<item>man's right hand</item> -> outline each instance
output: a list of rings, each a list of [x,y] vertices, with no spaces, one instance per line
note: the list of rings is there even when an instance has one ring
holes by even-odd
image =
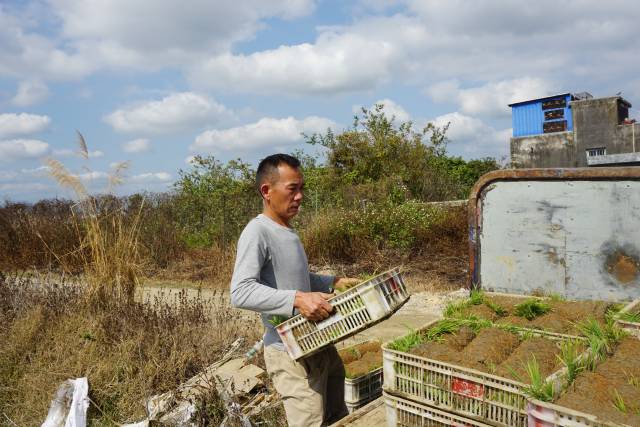
[[[333,307],[326,301],[334,295],[332,294],[317,292],[305,292],[297,291],[295,296],[294,307],[306,318],[313,321],[319,321],[327,318],[333,311]]]

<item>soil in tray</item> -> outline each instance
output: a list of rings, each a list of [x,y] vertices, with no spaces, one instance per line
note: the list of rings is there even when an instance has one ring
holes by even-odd
[[[599,323],[604,323],[607,310],[611,307],[612,303],[601,301],[565,301],[545,300],[551,307],[551,311],[547,313],[530,320],[515,315],[515,306],[532,297],[520,297],[489,295],[485,294],[483,298],[502,308],[507,312],[504,316],[500,317],[487,304],[471,305],[462,311],[463,316],[473,315],[479,318],[491,320],[501,324],[509,324],[523,327],[539,329],[555,332],[577,334],[576,324],[591,317],[595,318]]]
[[[345,366],[346,378],[356,378],[364,375],[382,366],[382,351],[380,343],[376,342],[368,342],[356,346],[340,350],[339,354]]]
[[[561,368],[558,357],[560,350],[558,343],[548,339],[538,337],[534,337],[529,339],[522,341],[518,347],[511,353],[511,355],[498,366],[495,373],[496,375],[512,379],[520,382],[529,383],[529,378],[525,368],[528,361],[535,357],[540,369],[541,375],[545,378]]]
[[[525,368],[527,361],[535,357],[539,365],[542,375],[547,376],[560,369],[561,365],[557,356],[560,352],[559,343],[545,338],[535,337],[523,340],[516,334],[497,328],[484,328],[476,335],[469,327],[463,327],[456,333],[444,335],[440,341],[430,341],[422,344],[409,351],[413,354],[432,359],[462,366],[493,374],[521,382],[528,383],[529,379]]]
[[[629,337],[622,340],[611,357],[600,363],[594,372],[582,372],[565,393],[555,403],[562,406],[597,416],[601,420],[621,423],[633,426],[640,426],[640,339]]]

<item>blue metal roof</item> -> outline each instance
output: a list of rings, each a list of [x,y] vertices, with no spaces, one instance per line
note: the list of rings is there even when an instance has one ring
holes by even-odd
[[[510,104],[512,108],[512,120],[513,136],[516,137],[538,135],[545,133],[544,128],[545,123],[549,125],[557,124],[562,126],[561,122],[566,121],[566,131],[573,131],[573,125],[570,105],[571,97],[570,92],[552,96]],[[564,99],[565,103],[564,107],[547,107],[547,109],[543,109],[543,103],[547,101],[556,100]],[[545,117],[545,112],[551,116]]]
[[[559,94],[553,95],[535,99],[516,102],[517,103],[508,104],[509,107],[517,106],[522,104],[538,102],[542,102],[548,100],[564,97],[571,95],[571,93],[561,93]]]

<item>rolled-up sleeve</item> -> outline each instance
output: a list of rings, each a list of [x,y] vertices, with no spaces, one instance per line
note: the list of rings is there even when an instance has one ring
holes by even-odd
[[[236,260],[231,283],[231,304],[235,307],[254,311],[269,315],[291,316],[294,310],[295,290],[278,290],[260,282],[260,272],[267,258],[268,252],[264,239],[259,231],[251,227],[247,227],[242,233],[238,241]]]
[[[316,292],[322,292],[326,293],[330,290],[328,289],[333,286],[335,280],[335,276],[327,275],[322,275],[314,273],[310,273],[310,285],[311,291]]]

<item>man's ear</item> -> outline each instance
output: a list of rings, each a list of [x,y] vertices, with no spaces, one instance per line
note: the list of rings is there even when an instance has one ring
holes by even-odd
[[[264,200],[269,200],[269,191],[270,187],[269,183],[268,183],[264,182],[266,183],[261,184],[259,190],[261,195]]]

